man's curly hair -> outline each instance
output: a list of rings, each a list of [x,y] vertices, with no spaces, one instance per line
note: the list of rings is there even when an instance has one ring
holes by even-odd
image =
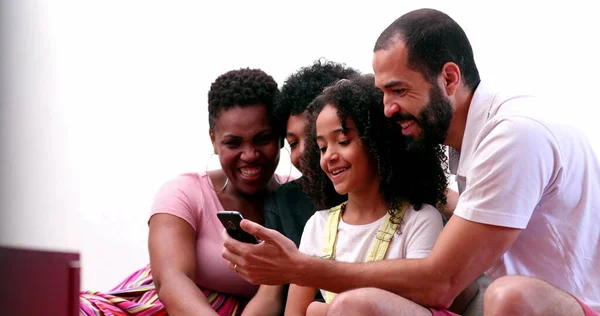
[[[300,68],[297,72],[289,76],[285,81],[281,89],[281,92],[276,107],[276,116],[281,123],[285,125],[288,119],[291,115],[297,115],[305,112],[309,105],[317,96],[321,94],[326,87],[341,79],[347,79],[360,75],[359,71],[340,63],[338,63],[321,58],[309,66]]]
[[[320,153],[316,140],[316,119],[326,105],[332,105],[337,108],[342,128],[347,129],[347,120],[351,119],[355,124],[360,141],[375,165],[380,181],[379,191],[385,202],[390,205],[390,210],[397,209],[402,201],[407,201],[418,211],[424,203],[440,207],[446,203],[446,190],[448,184],[445,171],[445,152],[441,146],[429,151],[409,152],[406,148],[400,126],[386,117],[383,112],[383,94],[374,86],[374,75],[364,75],[358,78],[350,80],[341,80],[328,88],[310,104],[308,111],[310,125],[304,154],[302,158],[307,167],[309,181],[305,181],[305,190],[318,207],[322,208],[331,205],[330,196],[324,188],[327,188],[331,181],[320,167]]]
[[[274,112],[274,105],[278,96],[279,92],[276,81],[270,75],[259,69],[242,68],[242,69],[229,71],[219,76],[211,85],[208,95],[209,126],[211,130],[214,128],[215,123],[222,111],[230,108],[236,106],[242,107],[257,104],[264,105],[268,113],[272,116]]]

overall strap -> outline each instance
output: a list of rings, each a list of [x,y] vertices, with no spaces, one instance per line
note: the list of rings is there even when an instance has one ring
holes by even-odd
[[[381,226],[376,234],[375,239],[366,261],[368,262],[373,261],[383,260],[387,251],[388,247],[396,232],[408,207],[408,203],[402,203],[399,209],[394,214],[393,223],[389,211],[384,217]],[[335,259],[335,250],[338,228],[342,213],[342,211],[346,204],[346,201],[342,204],[330,209],[329,216],[327,222],[325,234],[325,241],[323,249],[323,258],[328,259]],[[337,294],[329,291],[324,291],[326,304],[330,304]]]
[[[346,203],[346,202],[341,204],[330,209],[328,218],[325,230],[323,253],[322,258],[327,259],[335,259],[335,247],[337,236],[338,228],[341,216],[342,210]]]
[[[335,248],[337,237],[339,223],[341,219],[342,210],[345,208],[346,202],[345,202],[340,205],[334,207],[330,209],[328,218],[327,223],[325,229],[323,252],[322,258],[327,259],[335,259]],[[325,296],[324,298],[327,304],[330,304],[333,299],[337,294],[329,291],[325,291]]]
[[[383,260],[387,251],[389,245],[394,236],[398,229],[402,219],[408,207],[408,203],[402,203],[399,209],[394,212],[393,219],[394,220],[390,220],[391,217],[389,211],[386,215],[379,230],[376,234],[374,242],[371,248],[368,256],[366,262],[376,261]]]

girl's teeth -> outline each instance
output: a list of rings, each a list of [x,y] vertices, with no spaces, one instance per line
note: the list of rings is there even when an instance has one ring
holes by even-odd
[[[336,170],[331,173],[335,175],[336,175],[346,170],[347,169],[338,169],[340,170]]]

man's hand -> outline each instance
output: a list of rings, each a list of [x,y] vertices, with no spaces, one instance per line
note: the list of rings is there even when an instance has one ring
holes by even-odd
[[[296,267],[301,263],[303,255],[297,249],[293,242],[275,230],[268,229],[251,221],[244,219],[240,225],[243,230],[259,238],[262,242],[258,244],[243,243],[231,238],[225,230],[223,230],[224,247],[222,253],[223,258],[229,261],[229,266],[235,269],[242,278],[251,283],[257,285],[261,284],[272,285],[278,285],[291,283],[298,278]]]

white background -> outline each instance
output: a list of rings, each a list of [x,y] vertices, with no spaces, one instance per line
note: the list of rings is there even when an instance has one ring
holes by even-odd
[[[372,48],[380,32],[401,14],[419,7],[433,7],[444,11],[461,23],[472,43],[483,80],[516,87],[559,100],[556,104],[565,119],[572,118],[587,132],[596,148],[600,148],[599,126],[596,122],[599,65],[597,41],[600,24],[591,3],[578,1],[532,4],[528,1],[461,2],[457,1],[361,1],[353,4],[349,1],[188,1],[63,0],[47,1],[21,0],[2,3],[0,22],[2,41],[1,122],[1,157],[0,244],[80,252],[82,257],[82,289],[108,290],[136,269],[148,263],[146,239],[148,214],[154,193],[163,182],[183,172],[204,170],[211,152],[207,124],[207,92],[211,82],[222,72],[242,67],[260,67],[269,73],[281,84],[289,74],[321,57],[348,64],[365,72],[371,72]],[[282,173],[289,168],[289,159],[282,155]]]

